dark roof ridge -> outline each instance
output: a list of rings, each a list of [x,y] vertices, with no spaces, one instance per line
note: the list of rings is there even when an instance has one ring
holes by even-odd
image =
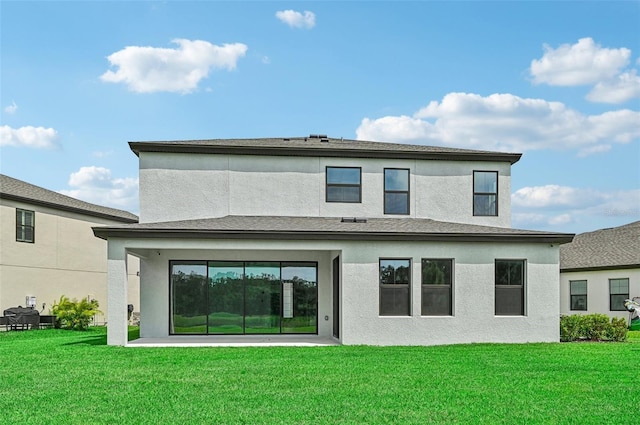
[[[27,202],[32,204],[54,208],[66,211],[80,213],[92,216],[110,219],[126,223],[138,223],[138,217],[130,212],[87,202],[53,191],[23,181],[0,173],[0,198]]]

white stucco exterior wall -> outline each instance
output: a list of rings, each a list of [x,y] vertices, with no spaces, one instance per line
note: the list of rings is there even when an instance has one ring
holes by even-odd
[[[626,311],[614,311],[610,310],[610,304],[609,279],[629,278],[629,297],[640,297],[640,268],[634,269],[599,270],[593,271],[586,271],[564,272],[560,273],[560,310],[563,315],[600,313],[609,315],[611,317],[618,317],[628,319],[630,314]],[[587,280],[587,311],[576,311],[570,309],[570,281],[578,281],[581,280]]]
[[[539,243],[449,243],[427,242],[213,240],[152,239],[148,240],[110,241],[118,246],[117,251],[128,250],[141,256],[141,337],[166,337],[169,333],[169,260],[225,260],[318,261],[318,335],[332,336],[333,319],[333,297],[331,263],[337,254],[341,256],[340,306],[340,342],[344,344],[397,345],[427,345],[480,342],[553,342],[559,340],[559,291],[558,246]],[[421,317],[420,267],[422,258],[454,258],[454,314],[448,317]],[[411,315],[404,317],[383,317],[379,315],[379,258],[408,258],[412,260]],[[494,259],[526,259],[525,316],[495,316]],[[113,302],[124,304],[117,298],[123,295],[121,277],[111,277],[111,273],[126,274],[122,258],[110,255],[110,284],[115,286]],[[115,334],[108,342],[118,345],[127,324],[118,311],[109,317],[109,333],[113,322],[116,329]]]
[[[399,345],[426,345],[479,342],[553,342],[559,340],[559,310],[557,293],[558,283],[558,247],[547,244],[530,245],[526,244],[514,244],[396,243],[389,243],[344,250],[343,287],[344,299],[343,344]],[[420,315],[420,267],[422,258],[454,258],[454,316],[425,317]],[[404,317],[379,317],[378,258],[391,258],[408,258],[412,260],[412,304],[411,315]],[[495,316],[494,259],[526,259],[525,316]]]
[[[107,345],[126,345],[128,338],[128,317],[127,305],[129,301],[127,297],[127,254],[122,242],[117,241],[109,241],[107,257],[108,281],[107,294],[108,318]]]
[[[379,159],[365,158],[341,158],[190,154],[140,152],[140,222],[145,223],[240,215],[351,217],[384,217],[384,168],[404,168],[410,170],[410,214],[396,217],[427,218],[445,221],[505,227],[510,227],[510,163],[493,162]],[[349,167],[361,167],[362,203],[342,203],[326,202],[326,166]],[[473,175],[473,171],[499,171],[498,192],[498,217],[473,217]]]

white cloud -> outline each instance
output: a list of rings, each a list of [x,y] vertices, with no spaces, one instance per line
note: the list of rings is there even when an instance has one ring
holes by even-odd
[[[549,224],[554,226],[565,225],[569,223],[573,222],[573,217],[569,214],[559,214],[561,215],[554,216],[550,218],[549,218],[548,222]]]
[[[19,146],[38,148],[54,148],[58,146],[57,142],[58,134],[56,130],[52,128],[25,126],[15,129],[3,124],[0,128],[0,146]]]
[[[236,68],[237,61],[246,54],[248,47],[242,43],[226,44],[219,46],[200,40],[175,39],[171,41],[178,45],[177,49],[136,46],[129,46],[112,54],[107,58],[112,65],[119,68],[115,71],[109,70],[100,77],[103,82],[125,83],[131,91],[142,93],[163,92],[190,93],[196,89],[200,81],[208,76],[212,68],[232,70]]]
[[[302,13],[292,10],[285,10],[276,12],[276,16],[279,20],[293,28],[301,28],[310,29],[315,26],[315,14],[309,11],[305,11]]]
[[[7,114],[13,114],[17,111],[18,107],[14,100],[13,102],[12,100],[12,104],[5,107],[4,110]]]
[[[637,72],[634,68],[633,70],[623,73],[612,79],[600,82],[598,82],[586,96],[587,100],[594,102],[598,102],[616,104],[623,103],[634,98],[640,98],[640,76],[637,75]]]
[[[448,93],[440,102],[433,101],[412,115],[388,116],[376,119],[364,118],[356,131],[357,139],[407,143],[441,145],[477,149],[521,152],[539,149],[579,149],[605,150],[601,146],[613,142],[626,143],[640,137],[640,112],[623,109],[589,116],[568,108],[562,103],[537,99],[523,98],[510,94],[493,94],[486,97],[470,93]]]
[[[602,47],[594,42],[593,38],[582,38],[574,45],[564,44],[555,49],[547,45],[544,46],[545,53],[540,59],[532,61],[530,70],[534,83],[544,83],[557,86],[571,86],[592,84],[615,77],[629,62],[631,51],[626,48],[611,49]]]
[[[579,189],[571,187],[556,185],[547,185],[545,186],[525,187],[518,190],[512,194],[511,198],[513,207],[549,208],[550,207],[569,207],[576,208],[596,205],[605,200],[607,194],[588,189]]]
[[[610,190],[606,191],[586,188],[579,188],[556,185],[545,185],[547,186],[527,187],[519,189],[511,195],[513,225],[517,228],[540,228],[541,226],[561,228],[571,223],[594,223],[605,218],[607,222],[614,216],[622,222],[628,222],[636,220],[640,217],[640,189],[624,190]]]
[[[68,183],[73,189],[58,191],[62,194],[93,203],[104,206],[132,211],[137,211],[138,207],[138,178],[113,178],[110,170],[106,168],[93,166],[86,167],[81,167],[78,171],[71,174]]]
[[[579,151],[577,156],[580,157],[586,157],[595,154],[607,152],[611,150],[612,146],[608,144],[603,144],[601,145],[595,145],[590,147],[584,148]]]

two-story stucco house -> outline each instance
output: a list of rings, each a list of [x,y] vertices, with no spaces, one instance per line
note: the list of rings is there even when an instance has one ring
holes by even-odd
[[[612,317],[629,318],[629,313],[624,304],[625,299],[640,297],[640,220],[621,226],[598,230],[577,235],[572,242],[562,246],[560,252],[561,314],[581,314],[602,313]]]
[[[44,314],[50,314],[49,309],[62,295],[77,299],[88,298],[97,300],[103,313],[95,318],[96,323],[104,323],[107,312],[107,243],[94,237],[92,227],[137,223],[138,217],[131,213],[86,202],[4,175],[0,175],[0,313],[11,307],[31,305]],[[129,283],[125,286],[128,301],[137,312],[139,307],[138,270],[138,259],[133,257],[129,259],[129,276],[123,276]]]
[[[140,257],[141,339],[179,339],[185,335],[203,335],[211,341],[223,335],[309,334],[346,344],[413,345],[483,342],[559,341],[559,245],[570,241],[574,235],[511,229],[510,184],[511,166],[520,159],[520,154],[347,140],[314,135],[299,138],[146,142],[130,142],[130,147],[139,158],[140,184],[140,224],[94,228],[96,236],[108,240],[109,288],[108,344],[126,346],[126,297],[127,253]]]

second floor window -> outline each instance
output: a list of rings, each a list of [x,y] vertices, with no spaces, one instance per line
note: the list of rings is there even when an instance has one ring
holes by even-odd
[[[384,169],[384,213],[388,214],[409,215],[409,169]]]
[[[361,203],[361,167],[326,167],[326,202],[342,202]]]
[[[498,216],[498,173],[494,171],[473,171],[473,216]]]
[[[21,209],[16,209],[16,241],[23,242],[34,243],[35,212]]]

